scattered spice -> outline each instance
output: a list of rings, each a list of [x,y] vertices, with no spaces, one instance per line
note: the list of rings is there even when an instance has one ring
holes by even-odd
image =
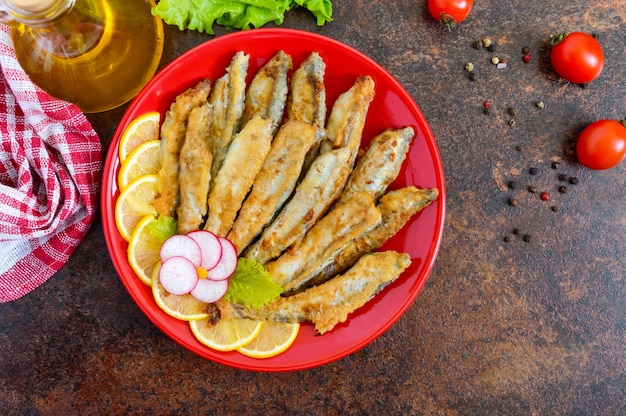
[[[516,145],[516,149],[519,153],[520,152],[523,150],[523,147],[519,145],[517,147]]]
[[[559,192],[564,194],[565,193],[567,192],[567,186],[559,186],[558,189]]]
[[[508,110],[508,114],[512,116],[515,116],[517,113],[517,111],[515,107],[510,107]]]
[[[518,235],[522,232],[521,231],[519,228],[516,228],[512,230],[513,234]]]
[[[569,179],[569,183],[575,185],[576,183],[577,185],[579,181],[577,177],[570,177]]]
[[[501,62],[496,65],[496,68],[501,69],[503,69],[507,67],[507,66],[506,62]]]
[[[509,121],[509,125],[513,127],[514,125],[515,127],[516,123],[514,119],[510,119]]]
[[[563,174],[559,174],[558,176],[558,180],[562,182],[568,181],[567,180],[567,175]]]
[[[529,47],[525,47],[522,49],[522,53],[524,54],[528,54],[530,52],[530,48]]]
[[[528,53],[527,53],[523,55],[522,60],[525,63],[529,63],[531,58],[531,55]]]
[[[464,69],[468,72],[472,72],[474,70],[474,66],[473,63],[469,62],[470,63],[466,63]]]
[[[491,44],[487,46],[487,50],[490,52],[495,52],[496,48],[496,44],[492,42]]]
[[[542,192],[541,191],[540,198],[540,199],[544,201],[548,201],[549,200],[549,196],[548,192],[544,192],[546,191]]]
[[[492,101],[488,100],[483,103],[483,110],[484,114],[489,115],[490,113],[490,109],[492,105]]]
[[[474,81],[476,78],[475,73],[476,72],[473,71],[469,72],[468,78],[470,81]]]
[[[554,160],[551,164],[551,168],[556,170],[557,169],[559,168],[560,164],[559,162],[555,161]]]
[[[500,61],[501,60],[497,57],[493,57],[491,58],[491,62],[493,65],[497,65]]]
[[[532,237],[528,234],[527,234],[523,236],[523,241],[526,242],[530,242],[531,238]]]
[[[537,168],[533,167],[532,166],[529,170],[529,172],[531,175],[535,175],[540,171]]]
[[[505,236],[503,240],[504,240],[504,242],[508,243],[510,240],[511,239],[507,236]]]
[[[486,48],[490,47],[492,44],[492,40],[488,38],[484,38],[482,42],[482,45]]]
[[[509,205],[513,206],[517,206],[518,204],[517,200],[513,198],[510,198],[508,201]]]
[[[536,107],[540,109],[542,109],[546,106],[545,105],[543,101],[537,101],[535,104]]]
[[[517,186],[515,182],[513,181],[509,181],[507,185],[509,189],[516,189]]]
[[[550,207],[551,211],[556,212],[558,211],[558,207],[553,205],[553,206]]]
[[[530,193],[536,193],[536,188],[533,186],[528,186],[528,188],[527,188]]]

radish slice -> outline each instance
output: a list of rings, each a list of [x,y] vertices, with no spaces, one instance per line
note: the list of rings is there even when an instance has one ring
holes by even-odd
[[[209,231],[199,230],[185,234],[189,237],[195,240],[200,247],[202,260],[201,263],[201,267],[207,270],[207,271],[213,269],[218,263],[222,255],[222,248],[217,236]]]
[[[198,276],[196,267],[191,261],[184,257],[178,256],[173,256],[166,260],[161,266],[159,274],[160,283],[166,291],[174,295],[182,295],[188,293],[194,289],[198,282]]]
[[[193,297],[200,301],[207,303],[212,303],[216,302],[224,296],[228,289],[228,280],[222,280],[218,281],[207,279],[199,279],[194,289],[190,292]]]
[[[222,255],[217,265],[213,269],[209,270],[207,278],[211,280],[219,281],[227,279],[233,274],[236,268],[238,259],[237,258],[237,251],[233,244],[225,238],[219,237],[218,238],[222,248]]]
[[[193,263],[196,267],[200,267],[202,256],[200,247],[194,239],[184,235],[173,235],[164,242],[160,250],[160,258],[162,263],[163,263],[172,257],[184,257]]]

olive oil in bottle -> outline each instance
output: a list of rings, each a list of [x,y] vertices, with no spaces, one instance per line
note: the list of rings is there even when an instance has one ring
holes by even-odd
[[[131,100],[152,77],[157,69],[162,55],[164,35],[162,21],[151,14],[152,0],[0,0],[0,13],[4,7],[4,20],[11,20],[13,41],[19,62],[32,81],[53,96],[76,104],[84,113],[95,113],[113,109]]]

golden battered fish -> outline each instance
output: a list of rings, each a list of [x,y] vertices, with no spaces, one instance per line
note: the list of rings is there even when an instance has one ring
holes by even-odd
[[[428,206],[437,199],[439,192],[436,188],[419,189],[413,186],[409,186],[397,190],[389,191],[380,198],[377,206],[380,210],[382,215],[382,222],[370,231],[356,239],[346,246],[332,258],[324,259],[318,262],[316,266],[310,269],[311,276],[307,277],[308,281],[307,285],[314,285],[319,284],[348,269],[363,255],[378,249],[390,238],[398,232],[415,214]]]
[[[298,249],[293,251],[289,250],[275,260],[270,262],[265,265],[266,270],[271,274],[273,280],[282,287],[285,292],[297,290],[315,276],[318,265],[332,260],[339,253],[354,240],[381,223],[381,213],[370,194],[366,192],[358,192],[351,199],[333,209],[321,219],[308,231]]]
[[[258,309],[250,309],[221,300],[216,303],[221,318],[246,318],[279,322],[311,322],[315,325],[315,329],[321,334],[331,330],[338,324],[346,321],[348,315],[360,308],[379,292],[387,285],[397,279],[411,264],[411,260],[408,254],[391,251],[370,253],[360,258],[358,262],[344,274],[336,277],[322,284],[308,289],[295,295],[287,297],[279,297],[274,301]]]
[[[332,108],[326,128],[327,130],[327,138],[321,145],[321,153],[334,149],[345,147],[349,148],[351,152],[351,165],[355,161],[361,142],[362,134],[370,104],[374,98],[375,93],[374,88],[374,80],[369,76],[360,76],[349,90],[340,95],[335,102]]]
[[[186,135],[188,117],[193,109],[202,105],[207,102],[207,98],[211,90],[211,80],[202,80],[197,84],[176,97],[166,114],[160,131],[161,141],[161,154],[162,164],[159,172],[157,185],[158,195],[154,203],[155,208],[160,215],[173,217],[179,201],[179,156]]]
[[[212,107],[209,103],[205,104],[192,110],[189,116],[185,138],[179,157],[179,174],[180,202],[177,209],[177,224],[179,235],[200,229],[208,208],[207,204],[211,175],[210,175],[212,156],[209,146],[209,133],[212,116]]]
[[[407,127],[402,129],[385,131],[374,138],[364,156],[359,159],[347,182],[339,202],[344,202],[352,197],[356,192],[367,191],[377,200],[385,192],[387,188],[396,178],[406,157],[411,142],[414,136],[414,131],[412,127]]]
[[[256,116],[249,121],[235,137],[211,188],[208,199],[208,216],[204,228],[224,238],[229,232],[246,196],[250,190],[257,175],[261,169],[267,154],[270,150],[274,126],[271,119],[265,119],[260,116]]]
[[[287,118],[290,120],[298,120],[321,126],[325,126],[327,108],[326,103],[325,74],[326,64],[317,52],[312,52],[300,65],[294,72],[291,81],[291,89],[287,105]]]
[[[292,58],[283,51],[279,51],[261,68],[256,73],[251,82],[246,94],[244,111],[243,116],[243,124],[257,115],[270,119],[274,122],[275,126],[279,126],[282,120],[288,92],[288,73],[292,66]]]
[[[262,264],[278,256],[287,248],[300,242],[306,233],[327,210],[334,201],[338,198],[350,171],[349,160],[351,151],[347,148],[342,148],[322,154],[315,160],[302,181],[296,188],[294,194],[270,225],[264,230],[259,240],[252,244],[244,253],[244,257],[254,259]]]
[[[216,81],[208,101],[214,107],[214,116],[211,125],[210,145],[213,156],[211,175],[214,181],[226,155],[233,138],[241,128],[245,101],[246,80],[249,63],[249,56],[240,51],[234,55],[226,73]]]
[[[260,234],[265,226],[269,223],[292,193],[300,176],[305,157],[312,144],[318,141],[323,135],[323,130],[301,121],[286,121],[279,130],[274,140],[261,170],[255,180],[250,194],[246,199],[230,232],[227,237],[241,253],[255,237]]]

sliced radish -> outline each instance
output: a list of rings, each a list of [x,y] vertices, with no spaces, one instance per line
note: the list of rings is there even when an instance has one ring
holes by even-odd
[[[162,263],[172,257],[178,256],[179,257],[184,257],[193,263],[196,267],[200,267],[202,256],[200,247],[194,239],[185,235],[173,235],[164,242],[160,250],[160,258]]]
[[[212,303],[216,302],[224,296],[228,289],[228,280],[221,280],[219,281],[207,279],[200,279],[190,293],[195,298],[206,303]]]
[[[182,295],[188,293],[194,289],[198,282],[198,276],[196,267],[191,261],[184,257],[178,256],[173,256],[166,260],[161,266],[159,273],[160,282],[164,289],[168,292],[175,295]]]
[[[222,255],[222,248],[218,238],[215,234],[209,231],[199,230],[185,234],[189,237],[195,240],[200,247],[202,260],[200,266],[207,270],[213,269],[218,263]]]
[[[237,266],[237,251],[233,244],[225,238],[219,237],[218,238],[222,248],[222,254],[218,263],[215,267],[208,271],[208,275],[207,278],[211,280],[219,281],[227,279],[233,274]]]

